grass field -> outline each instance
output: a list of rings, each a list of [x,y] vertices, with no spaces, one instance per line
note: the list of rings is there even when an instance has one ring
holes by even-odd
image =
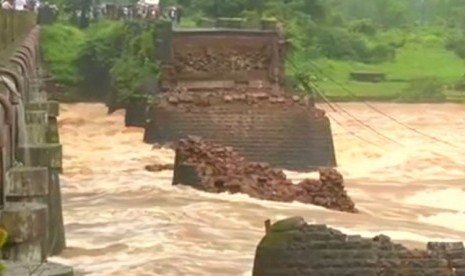
[[[330,99],[343,101],[355,99],[349,95],[353,94],[360,98],[368,100],[378,100],[382,101],[391,100],[395,100],[398,96],[409,84],[410,80],[423,77],[433,77],[437,78],[446,86],[453,84],[462,78],[465,74],[465,61],[456,56],[453,52],[446,50],[443,45],[442,41],[437,40],[432,43],[409,43],[398,50],[395,61],[386,63],[369,65],[355,62],[338,61],[330,60],[317,60],[312,64],[322,72],[324,77],[315,83]],[[374,72],[381,72],[386,74],[386,81],[379,83],[369,83],[353,81],[349,79],[349,73],[353,71]],[[451,101],[465,102],[465,92],[450,91],[446,90],[447,99]]]
[[[452,52],[445,49],[444,34],[440,31],[429,30],[425,32],[412,32],[406,35],[405,45],[397,50],[396,56],[393,61],[379,64],[367,64],[351,61],[340,61],[324,59],[311,60],[304,53],[296,60],[307,70],[322,73],[314,83],[332,101],[352,101],[363,100],[386,101],[396,101],[401,93],[409,86],[411,80],[424,77],[436,77],[444,86],[448,101],[465,102],[465,92],[451,91],[449,87],[465,76],[465,61],[461,59]],[[72,85],[79,81],[79,75],[75,62],[80,52],[81,46],[86,40],[86,33],[73,27],[61,24],[44,27],[42,31],[42,50],[50,71],[60,83]],[[379,83],[358,82],[349,79],[349,74],[354,71],[371,72],[381,72],[386,74],[386,81]],[[195,21],[191,18],[186,18],[181,24],[183,28],[195,27]]]

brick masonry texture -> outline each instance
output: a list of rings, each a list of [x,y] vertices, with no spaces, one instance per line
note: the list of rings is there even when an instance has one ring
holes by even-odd
[[[149,114],[150,121],[148,122],[145,130],[144,139],[145,143],[156,143],[160,144],[174,142],[189,135],[201,136],[207,141],[233,147],[235,151],[248,160],[256,162],[266,162],[275,167],[299,171],[311,170],[321,166],[327,166],[331,167],[336,165],[335,155],[330,123],[326,116],[314,116],[315,108],[298,104],[290,105],[275,103],[269,103],[258,105],[241,102],[231,102],[206,106],[186,105],[188,106],[159,105],[153,106]]]
[[[403,276],[430,275],[430,276],[465,275],[463,269],[465,262],[465,251],[462,243],[443,243],[429,242],[426,250],[410,250],[399,244],[395,244],[386,236],[381,235],[371,239],[348,235],[324,225],[309,225],[300,217],[293,217],[275,223],[268,229],[266,234],[257,247],[253,271],[253,276],[343,276],[347,275],[360,276],[392,275]]]

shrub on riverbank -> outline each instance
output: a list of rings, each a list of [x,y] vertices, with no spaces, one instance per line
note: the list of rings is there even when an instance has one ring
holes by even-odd
[[[45,65],[49,72],[57,83],[70,86],[76,85],[82,80],[76,64],[80,56],[81,47],[85,44],[86,35],[83,31],[71,26],[60,24],[53,25],[45,26],[41,28],[41,48],[42,56],[46,64]]]
[[[411,96],[399,97],[399,93],[407,93],[409,83],[413,80],[427,76],[435,76],[442,83],[451,87],[459,81],[465,72],[465,63],[456,56],[457,51],[447,46],[449,34],[454,33],[444,28],[400,28],[382,29],[369,20],[354,21],[346,27],[340,22],[332,21],[317,21],[294,10],[294,16],[268,11],[262,15],[275,17],[283,22],[288,37],[292,45],[292,51],[289,51],[287,71],[290,83],[296,83],[294,76],[305,74],[332,100],[355,100],[364,99],[387,101],[394,101]],[[157,74],[157,65],[154,58],[155,22],[112,22],[98,22],[85,31],[74,30],[82,36],[78,43],[69,43],[73,40],[62,35],[61,49],[66,49],[65,58],[46,58],[51,61],[52,74],[57,75],[56,79],[65,84],[80,83],[87,94],[111,97],[114,103],[127,101],[133,93],[138,93],[137,97],[141,96],[145,82],[154,85]],[[366,83],[349,80],[349,74],[354,71],[379,72],[385,73],[387,77],[386,81],[378,83]],[[74,28],[57,24],[45,28]],[[47,56],[62,52],[49,50]],[[353,98],[348,91],[358,96]]]
[[[432,77],[423,77],[411,81],[406,89],[399,95],[399,100],[403,102],[439,102],[443,101],[447,98],[444,93],[444,87],[438,78]]]
[[[156,24],[152,22],[110,22],[102,21],[83,31],[71,26],[61,24],[57,24],[45,27],[42,42],[44,58],[55,81],[61,84],[69,86],[80,86],[82,96],[101,99],[106,99],[110,98],[113,103],[118,103],[127,101],[132,97],[139,95],[143,92],[141,88],[146,79],[155,79],[158,66],[155,59],[155,32]]]
[[[104,98],[107,93],[111,90],[111,77],[110,70],[121,55],[125,37],[126,36],[124,26],[122,22],[111,22],[103,21],[91,26],[86,32],[86,39],[85,43],[81,49],[77,65],[79,72],[82,77],[82,88],[83,93],[94,95],[100,98]]]

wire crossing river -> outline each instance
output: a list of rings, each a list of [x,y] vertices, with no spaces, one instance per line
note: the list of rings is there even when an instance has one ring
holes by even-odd
[[[348,232],[371,236],[381,232],[415,246],[429,240],[465,240],[465,105],[443,104],[431,105],[421,104],[376,104],[376,106],[412,128],[454,144],[457,148],[433,140],[405,128],[361,104],[340,104],[346,110],[383,134],[401,144],[390,143],[342,113],[332,113],[331,116],[344,124],[343,128],[333,122],[332,126],[340,171],[345,175],[347,190],[363,214],[349,214],[330,211],[318,207],[296,203],[289,204],[256,200],[243,195],[208,194],[185,187],[171,185],[172,171],[156,173],[145,172],[144,165],[152,163],[171,163],[175,154],[169,150],[152,150],[150,145],[142,143],[142,129],[125,128],[122,112],[107,116],[105,106],[98,104],[62,104],[60,119],[60,133],[64,149],[64,174],[62,178],[62,187],[68,249],[60,256],[51,259],[72,265],[87,275],[250,275],[255,248],[264,233],[263,221],[268,218],[275,220],[283,217],[300,215],[311,222],[324,223]],[[352,132],[383,147],[376,147],[352,135]],[[287,172],[294,179],[301,179],[310,175]]]

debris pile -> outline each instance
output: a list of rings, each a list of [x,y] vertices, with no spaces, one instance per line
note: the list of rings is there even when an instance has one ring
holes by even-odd
[[[148,171],[153,172],[157,172],[167,170],[173,170],[174,166],[173,164],[153,164],[149,165],[146,165],[145,168]]]
[[[272,168],[268,164],[249,162],[234,152],[232,148],[208,143],[198,137],[190,136],[185,139],[181,139],[176,146],[176,151],[178,162],[174,169],[180,164],[193,166],[202,182],[198,186],[205,191],[216,193],[226,192],[235,193],[244,193],[256,198],[268,200],[287,202],[297,201],[321,206],[335,210],[349,212],[357,212],[354,204],[347,194],[344,188],[342,175],[333,168],[324,168],[319,170],[320,176],[319,180],[306,179],[297,184],[292,183],[281,170]]]

